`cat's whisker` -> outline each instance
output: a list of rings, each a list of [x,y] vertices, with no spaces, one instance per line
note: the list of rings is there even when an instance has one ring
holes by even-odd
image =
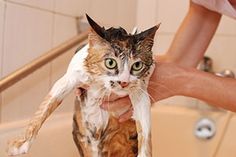
[[[156,102],[156,100],[147,92],[141,88],[138,89],[140,90],[145,94],[151,98],[153,102]]]
[[[102,90],[104,90],[104,91],[101,93],[101,97],[100,97],[100,105],[104,99],[106,95],[107,89],[105,87],[102,88]],[[105,89],[105,90],[104,89]]]
[[[108,96],[108,109],[110,112],[110,102],[111,90]]]
[[[134,98],[139,101],[140,101],[141,97],[138,97],[138,93],[137,95],[132,95],[136,97]],[[134,87],[134,90],[140,91],[137,87]],[[143,91],[141,91],[141,92],[142,92]]]

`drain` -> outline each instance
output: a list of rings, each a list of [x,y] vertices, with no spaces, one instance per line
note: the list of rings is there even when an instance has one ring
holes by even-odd
[[[216,130],[215,124],[212,120],[208,118],[204,118],[200,119],[196,124],[195,129],[195,136],[200,139],[204,139],[205,140],[210,139],[215,136]]]

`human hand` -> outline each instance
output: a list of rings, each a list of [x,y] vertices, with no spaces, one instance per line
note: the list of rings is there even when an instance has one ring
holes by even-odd
[[[163,56],[159,56],[155,57],[156,67],[150,79],[148,89],[148,93],[150,96],[152,102],[160,101],[161,100],[177,95],[181,94],[185,84],[186,84],[186,78],[187,72],[186,74],[186,69],[170,61],[168,57],[164,55]],[[119,117],[120,122],[122,122],[127,120],[131,118],[133,111],[131,103],[128,97],[123,97],[125,98],[119,98],[109,102],[109,110],[115,110],[119,108],[122,108],[126,106],[129,106],[129,110],[124,114]],[[105,103],[103,108],[108,109],[108,103]]]
[[[150,95],[152,102],[154,102],[162,100],[179,94],[181,81],[183,79],[182,76],[182,75],[184,71],[182,68],[177,65],[172,63],[158,62],[156,63],[156,67],[150,79],[148,88],[148,92]]]
[[[124,97],[118,97],[112,100],[110,98],[110,101],[104,101],[102,105],[101,104],[101,108],[114,112],[122,108],[127,108],[127,111],[119,116],[119,121],[122,122],[123,122],[131,118],[133,114],[133,109],[130,100],[128,96]],[[159,85],[159,83],[154,79],[157,79],[152,77],[150,81],[149,89],[148,87],[149,92],[152,102],[154,102],[160,99],[162,97],[157,97],[154,99],[151,93],[155,94],[160,92],[157,91],[159,90],[154,90],[155,88],[150,87],[158,85],[163,89],[164,88],[165,90],[164,86]],[[163,55],[164,56],[160,56],[156,57],[158,62],[158,64],[163,62],[167,62],[167,56]],[[168,94],[167,93],[165,97],[164,94],[160,94],[164,97],[162,98],[167,97]],[[159,71],[155,70],[154,73]],[[160,74],[156,74],[157,76]]]
[[[177,65],[169,61],[167,56],[164,55],[162,56],[155,57],[156,67],[150,79],[148,88],[148,92],[150,95],[152,102],[154,102],[173,96],[178,94],[179,92],[180,87],[181,83],[185,83],[183,78],[184,69]],[[124,97],[119,97],[113,94],[110,95],[109,100],[105,100],[101,106],[101,108],[114,112],[120,109],[125,108],[127,109],[126,112],[119,116],[119,121],[122,122],[127,120],[131,118],[133,113],[133,109],[130,100],[128,96]]]
[[[123,122],[131,118],[131,117],[133,113],[133,109],[130,100],[128,96],[122,97],[117,96],[117,95],[112,93],[109,97],[105,98],[101,106],[100,107],[105,110],[113,112],[117,112],[115,111],[122,109],[126,111],[117,118],[119,118],[119,122]],[[75,94],[76,96],[80,96],[82,91],[81,92],[81,88],[76,88],[75,90]]]
[[[124,112],[118,117],[119,121],[119,122],[123,122],[131,118],[133,114],[133,110],[131,102],[128,96],[122,97],[117,97],[113,96],[113,100],[109,99],[109,101],[106,101],[106,100],[102,103],[101,108],[108,111],[112,112],[116,112],[122,109],[122,110],[126,112]],[[111,94],[111,96],[113,95],[115,94]]]

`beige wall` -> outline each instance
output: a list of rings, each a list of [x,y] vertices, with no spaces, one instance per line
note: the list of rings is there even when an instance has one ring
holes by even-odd
[[[107,0],[26,0],[0,0],[0,72],[0,76],[3,77],[50,49],[77,34],[75,17],[83,15],[87,13],[97,21],[106,26],[116,26],[120,25],[129,30],[131,30],[135,23],[136,8],[136,4],[135,0],[115,0],[113,1]],[[38,70],[28,77],[0,94],[0,119],[2,123],[31,117],[36,110],[39,104],[48,91],[53,82],[59,78],[64,73],[72,55],[74,54],[75,49],[68,52],[57,59]],[[66,99],[64,103],[57,112],[71,111],[73,107],[73,94]]]
[[[146,1],[142,0],[52,0],[0,0],[0,77],[5,76],[19,67],[20,67],[41,54],[69,38],[77,34],[75,17],[87,13],[100,23],[106,26],[122,26],[130,31],[136,25],[142,30],[150,27],[157,23],[162,22],[161,27],[157,35],[154,50],[157,53],[164,53],[167,49],[177,29],[187,10],[189,1],[187,0],[178,1],[178,5],[171,0],[150,0]],[[54,81],[62,75],[65,71],[69,61],[75,50],[70,50],[69,52],[35,72],[30,76],[0,94],[0,118],[1,122],[7,122],[32,116],[34,112]],[[207,51],[207,55],[213,58],[215,71],[220,71],[224,69],[232,69],[236,74],[236,48],[235,44],[236,40],[236,22],[224,16],[216,35]],[[181,104],[195,105],[199,103],[195,100],[183,97],[175,97],[159,103],[168,104]],[[71,95],[61,107],[59,112],[66,111],[71,111],[73,107],[73,95]]]

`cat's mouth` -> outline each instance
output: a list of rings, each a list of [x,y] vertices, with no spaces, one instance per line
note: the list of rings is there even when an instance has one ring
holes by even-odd
[[[128,95],[129,91],[128,88],[111,88],[111,93],[113,93],[117,95],[122,97]]]

